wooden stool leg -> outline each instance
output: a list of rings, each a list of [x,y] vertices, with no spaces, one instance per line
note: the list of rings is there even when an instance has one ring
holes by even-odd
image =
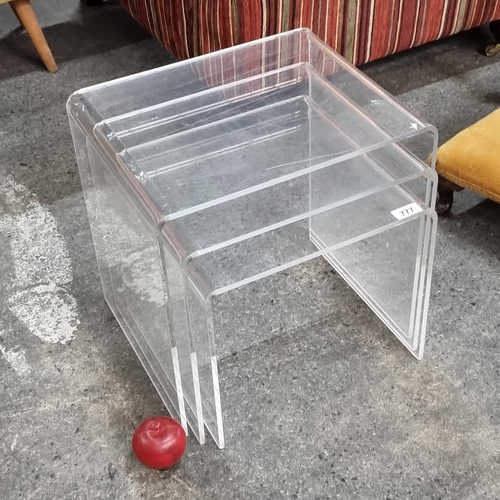
[[[490,57],[500,53],[500,20],[496,21],[490,22],[490,30],[495,37],[496,43],[488,45],[486,49],[486,55]]]
[[[35,14],[29,0],[11,0],[10,5],[18,19],[26,30],[35,47],[46,67],[48,71],[53,72],[57,71],[57,67],[49,47],[41,29]]]
[[[498,20],[490,23],[490,29],[495,38],[496,41],[499,45],[500,43],[500,20]]]
[[[453,204],[453,196],[455,191],[460,191],[464,188],[450,181],[439,175],[438,184],[438,199],[436,207],[436,211],[439,216],[445,216],[449,214],[452,208]]]

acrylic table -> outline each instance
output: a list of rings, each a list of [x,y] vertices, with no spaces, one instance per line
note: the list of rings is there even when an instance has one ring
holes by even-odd
[[[437,134],[435,128],[419,119],[304,28],[78,91],[68,101],[68,111],[105,298],[171,414],[203,444],[207,429],[219,447],[225,446],[218,367],[221,337],[212,304],[220,297],[253,282],[318,257],[325,258],[417,359],[423,354],[436,226],[436,174],[434,168]]]

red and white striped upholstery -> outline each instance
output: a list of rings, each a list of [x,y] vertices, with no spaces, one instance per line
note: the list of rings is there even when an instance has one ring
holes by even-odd
[[[483,24],[500,18],[500,0],[119,0],[120,4],[159,39],[177,58],[184,59],[299,27],[307,27],[350,61],[357,65]]]

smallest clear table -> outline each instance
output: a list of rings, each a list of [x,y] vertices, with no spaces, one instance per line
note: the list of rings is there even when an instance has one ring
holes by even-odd
[[[69,116],[105,298],[170,413],[203,444],[207,430],[221,449],[225,445],[217,358],[225,338],[214,315],[214,301],[239,288],[317,257],[325,258],[417,359],[422,357],[424,345],[436,227],[435,205],[437,177],[434,169],[437,140],[437,129],[419,119],[308,31],[301,29],[81,90],[72,95],[68,103]],[[233,339],[242,346],[253,339]]]

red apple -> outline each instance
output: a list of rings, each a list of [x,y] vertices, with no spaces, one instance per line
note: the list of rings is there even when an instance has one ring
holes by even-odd
[[[186,448],[186,435],[184,430],[180,424],[175,420],[169,417],[156,416],[145,420],[136,428],[132,440],[132,448],[139,461],[148,467],[161,470],[170,468],[180,460]]]

